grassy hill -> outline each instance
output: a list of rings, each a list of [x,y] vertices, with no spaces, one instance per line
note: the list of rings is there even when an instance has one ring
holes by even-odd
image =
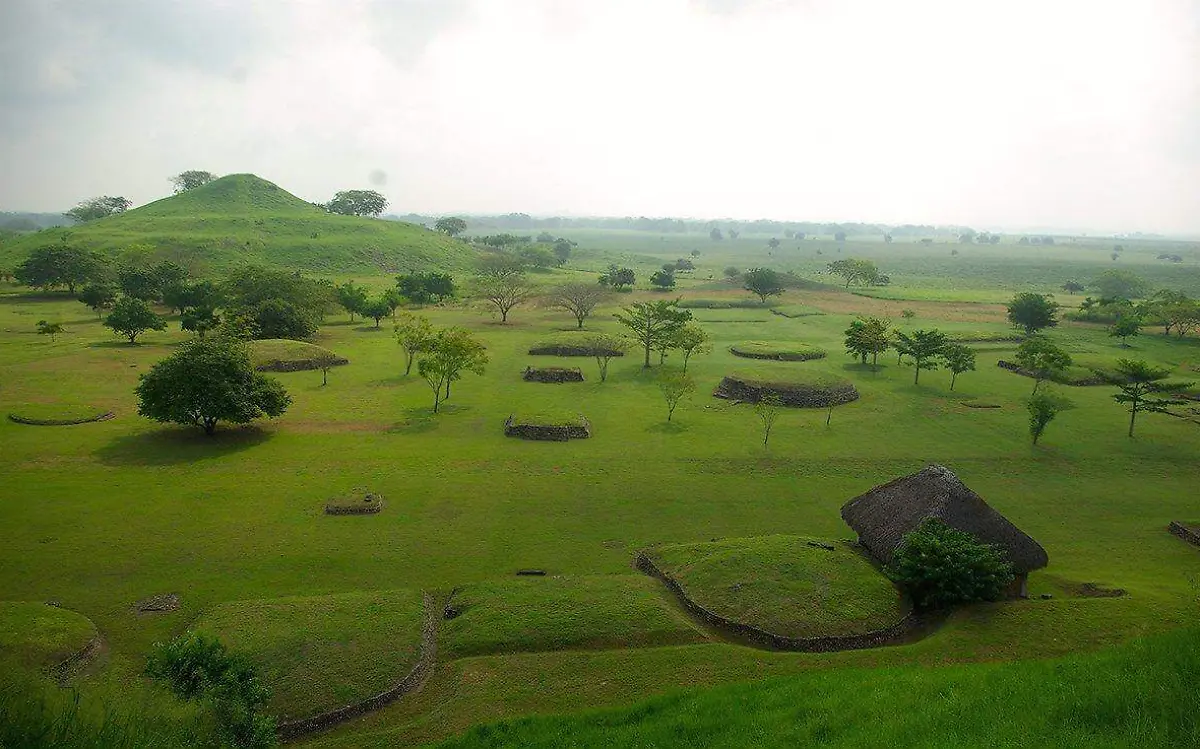
[[[197,264],[209,270],[239,264],[253,263],[327,272],[393,272],[464,267],[474,255],[466,245],[414,224],[331,214],[254,175],[240,174],[223,177],[208,184],[102,220],[67,228],[48,229],[0,244],[0,264],[13,266],[35,247],[59,242],[67,232],[70,243],[113,255],[132,245],[149,245],[162,255],[176,261]]]

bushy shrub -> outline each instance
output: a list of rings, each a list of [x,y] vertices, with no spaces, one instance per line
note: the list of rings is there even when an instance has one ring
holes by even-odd
[[[166,681],[177,695],[185,699],[190,699],[201,694],[207,685],[215,683],[228,666],[229,658],[225,648],[219,641],[194,634],[185,634],[169,642],[155,644],[147,661],[146,672],[149,676]]]
[[[940,520],[930,518],[905,536],[903,544],[893,558],[889,576],[907,592],[919,609],[936,609],[964,603],[998,600],[1013,579],[1013,568],[996,547],[982,543],[970,534],[950,527]]]

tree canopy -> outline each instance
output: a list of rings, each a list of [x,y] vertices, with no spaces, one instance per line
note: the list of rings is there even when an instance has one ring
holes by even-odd
[[[586,319],[598,305],[612,298],[612,294],[609,289],[596,284],[582,283],[568,283],[556,287],[549,292],[542,303],[548,307],[568,311],[577,321],[577,329],[582,329]]]
[[[452,327],[437,331],[418,361],[418,373],[426,380],[434,394],[433,412],[438,413],[442,401],[450,397],[450,384],[461,378],[463,371],[482,375],[489,360],[484,346],[467,329]]]
[[[324,207],[330,212],[344,215],[359,216],[379,216],[386,208],[389,201],[381,194],[372,190],[350,190],[338,192]]]
[[[279,382],[254,370],[248,350],[243,344],[224,337],[217,337],[195,338],[170,356],[154,365],[149,372],[141,376],[136,391],[139,401],[138,414],[159,422],[201,426],[206,434],[212,435],[219,421],[243,424],[264,416],[277,417],[291,404],[291,398]]]
[[[742,275],[743,288],[753,293],[759,297],[761,302],[765,304],[768,298],[782,294],[785,289],[777,272],[769,268],[758,267],[747,271]],[[733,268],[735,275],[730,277],[736,277],[737,268]],[[728,268],[725,275],[728,275]]]
[[[881,278],[880,272],[875,264],[870,260],[854,258],[848,258],[833,261],[827,265],[827,273],[841,277],[844,281],[847,288],[852,284],[871,285],[877,283]]]
[[[1178,395],[1191,388],[1194,383],[1178,381],[1174,382],[1166,381],[1171,372],[1164,368],[1156,367],[1141,360],[1120,359],[1116,367],[1118,392],[1113,397],[1117,402],[1128,406],[1130,417],[1127,436],[1133,438],[1136,418],[1140,412],[1167,413],[1170,406],[1186,405],[1187,401]]]
[[[1105,271],[1092,281],[1090,286],[1098,291],[1101,297],[1107,299],[1121,299],[1130,300],[1144,297],[1149,289],[1149,284],[1141,277],[1129,271],[1114,269]]]
[[[174,192],[177,194],[202,186],[217,179],[217,175],[207,171],[201,170],[189,170],[180,173],[169,178],[174,187]]]
[[[860,358],[862,363],[866,364],[869,355],[873,370],[877,370],[878,355],[892,346],[893,342],[893,335],[890,322],[886,319],[874,317],[856,319],[845,332],[845,344],[847,353]]]
[[[443,217],[435,222],[434,229],[449,236],[454,237],[467,230],[467,222],[460,217]]]
[[[104,325],[112,330],[116,334],[127,338],[131,344],[135,343],[138,336],[147,331],[160,331],[166,329],[166,322],[152,310],[148,304],[143,300],[130,297],[123,297],[114,304],[111,312],[104,321]]]
[[[919,384],[919,374],[924,369],[936,369],[939,364],[939,360],[949,342],[948,337],[939,330],[916,330],[910,334],[897,330],[895,346],[902,354],[911,357],[914,363],[914,384]]]
[[[97,254],[83,249],[64,244],[55,244],[37,248],[13,270],[13,276],[18,282],[24,285],[47,290],[60,286],[66,286],[71,294],[75,293],[76,286],[102,279],[105,267],[104,260]]]
[[[1060,305],[1053,301],[1049,295],[1026,292],[1015,295],[1007,306],[1007,319],[1015,326],[1022,328],[1027,335],[1031,335],[1043,329],[1058,325],[1057,315]]]
[[[1034,336],[1021,343],[1015,357],[1017,364],[1023,369],[1032,374],[1035,380],[1034,393],[1036,393],[1044,380],[1060,376],[1073,363],[1070,354],[1043,336]]]
[[[644,368],[650,368],[650,353],[664,345],[669,346],[673,338],[684,325],[692,319],[692,312],[678,308],[678,299],[647,302],[637,302],[627,307],[622,308],[622,312],[614,316],[630,330],[632,339],[639,343],[644,349]]]
[[[65,212],[64,215],[82,223],[100,219],[123,212],[131,206],[132,202],[125,197],[99,196],[81,202],[75,207]]]
[[[998,600],[1013,579],[1012,566],[996,547],[984,544],[968,533],[950,527],[940,520],[931,518],[906,535],[891,564],[890,575],[910,596],[919,609],[936,609],[964,603]]]

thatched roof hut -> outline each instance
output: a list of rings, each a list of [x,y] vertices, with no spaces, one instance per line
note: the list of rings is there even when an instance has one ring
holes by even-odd
[[[936,518],[954,528],[970,533],[981,542],[997,546],[1008,558],[1017,576],[1017,593],[1023,595],[1027,573],[1048,565],[1048,555],[1042,546],[1014,525],[961,482],[949,469],[939,465],[931,465],[917,473],[891,481],[847,502],[841,509],[842,518],[858,533],[860,544],[882,563],[889,563],[906,535],[927,519]]]

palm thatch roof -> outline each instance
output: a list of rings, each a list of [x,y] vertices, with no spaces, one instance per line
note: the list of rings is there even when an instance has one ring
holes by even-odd
[[[936,518],[950,526],[974,535],[979,541],[999,547],[1012,564],[1015,572],[1021,575],[1048,565],[1048,556],[1043,547],[1019,529],[962,483],[954,473],[941,465],[930,465],[917,473],[891,481],[847,502],[841,509],[842,518],[858,533],[861,542],[873,556],[885,564],[890,562],[896,550],[902,545],[904,536],[927,519]]]

